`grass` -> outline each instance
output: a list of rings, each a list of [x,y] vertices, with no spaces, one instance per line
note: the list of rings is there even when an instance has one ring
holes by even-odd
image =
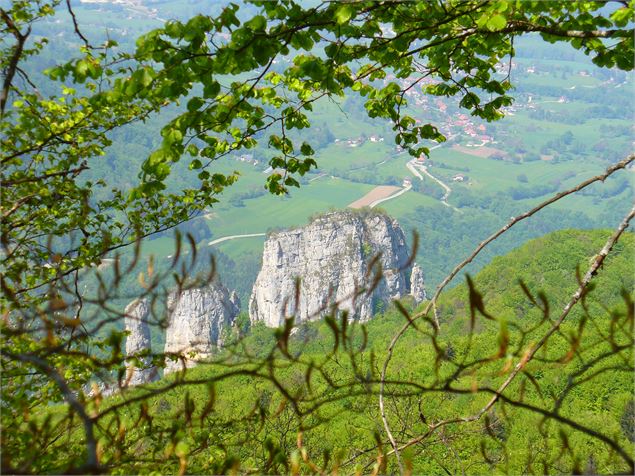
[[[262,188],[266,175],[251,165],[229,160],[223,160],[214,165],[214,172],[231,173],[236,170],[242,173],[237,184],[223,192],[220,205],[212,209],[207,223],[213,234],[212,240],[224,236],[266,232],[275,226],[282,227],[301,225],[307,222],[311,215],[334,208],[343,208],[373,189],[374,185],[357,183],[342,179],[327,176],[292,190],[289,196],[279,197],[268,194],[254,198],[243,200],[244,207],[231,206],[230,199],[247,191]],[[144,255],[167,256],[174,253],[174,243],[172,238],[162,237],[147,242],[142,249]],[[221,251],[231,250],[238,243],[246,240],[237,240],[217,245]],[[211,239],[206,239],[201,245],[206,245]],[[249,239],[258,241],[258,237]],[[228,255],[236,255],[230,251]]]
[[[524,80],[524,83],[528,85],[545,86],[568,88],[572,86],[580,87],[583,86],[596,86],[602,82],[598,79],[590,76],[583,76],[574,73],[568,74],[566,78],[556,75],[538,71],[537,73],[532,74],[528,74]],[[551,61],[551,62],[541,61],[540,63],[543,68],[548,67],[558,62]],[[587,68],[581,67],[578,71],[589,70],[588,65]]]
[[[368,141],[362,145],[357,147],[350,147],[342,143],[334,144],[324,149],[317,155],[316,159],[318,163],[319,171],[340,174],[344,172],[353,172],[357,169],[366,169],[383,161],[394,155],[394,149],[382,143],[375,143]]]
[[[624,208],[633,201],[633,190],[626,190],[607,201],[597,197],[578,195],[571,196],[553,204],[554,209],[578,211],[587,215],[594,219],[601,219],[606,213],[605,208],[601,204],[611,208],[620,206]],[[622,213],[626,213],[626,208]]]
[[[239,261],[242,256],[253,253],[262,253],[263,245],[266,237],[249,237],[251,238],[246,238],[223,242],[209,248],[212,250],[218,250],[235,261]]]
[[[560,179],[569,172],[575,172],[576,176],[565,181],[566,185],[578,182],[581,176],[592,176],[604,170],[606,166],[596,161],[583,160],[571,162],[550,163],[546,161],[536,161],[519,164],[507,161],[499,161],[470,155],[445,147],[434,150],[431,157],[434,162],[452,167],[462,167],[470,169],[465,173],[473,184],[471,188],[488,192],[497,192],[521,185],[529,186],[543,184],[552,180]],[[433,175],[446,176],[454,175],[456,170],[432,166],[430,170]],[[528,180],[528,184],[520,184],[517,178],[519,174],[524,174]],[[451,188],[464,185],[450,184]]]
[[[443,206],[439,200],[414,191],[415,190],[411,190],[396,198],[383,203],[378,207],[386,212],[390,215],[398,219],[407,214],[413,212],[416,208],[421,206],[426,207],[431,207],[439,205]]]
[[[569,131],[573,134],[574,140],[578,140],[590,147],[603,138],[599,125],[629,125],[628,121],[617,119],[604,119],[600,122],[595,120],[586,122],[582,124],[567,124],[544,120],[538,120],[530,118],[528,112],[519,112],[509,120],[508,129],[510,135],[516,135],[530,148],[536,151],[543,145]],[[582,114],[588,106],[583,104],[551,103],[547,105],[562,111],[568,108],[573,114]],[[626,137],[621,141],[627,141]],[[548,106],[544,104],[540,106]]]
[[[341,141],[317,150],[316,158],[319,168],[301,179],[303,185],[286,197],[274,197],[264,192],[266,164],[253,165],[226,158],[215,162],[210,171],[227,174],[237,171],[241,174],[238,182],[224,191],[208,222],[214,239],[229,235],[265,232],[273,227],[288,227],[306,224],[310,215],[336,208],[343,208],[380,184],[384,185],[410,177],[415,180],[405,166],[410,156],[396,153],[391,128],[383,119],[369,119],[363,110],[363,100],[355,96],[344,99],[316,101],[310,120],[315,125],[327,125],[333,136]],[[582,53],[571,50],[567,61],[552,58],[553,45],[546,45],[540,38],[527,38],[519,47],[518,68],[512,72],[512,79],[523,87],[524,93],[518,96],[517,104],[522,108],[494,126],[495,147],[513,152],[512,144],[519,141],[527,151],[538,153],[544,145],[570,131],[583,150],[575,159],[557,163],[540,161],[519,164],[476,157],[453,150],[447,145],[431,151],[433,162],[455,168],[431,167],[430,172],[444,181],[455,191],[466,185],[448,181],[461,168],[469,168],[464,172],[470,179],[469,189],[485,196],[505,191],[513,187],[529,187],[560,179],[562,189],[605,170],[609,157],[596,157],[592,146],[605,139],[613,146],[627,147],[631,138],[626,136],[606,138],[600,129],[601,125],[630,126],[630,121],[610,118],[593,118],[581,124],[570,124],[533,119],[524,107],[528,90],[533,86],[561,89],[564,96],[571,87],[581,88],[585,86],[602,87],[602,78],[578,75],[581,70],[593,71],[593,67]],[[381,203],[381,207],[398,220],[419,207],[431,208],[441,206],[439,200],[411,190],[397,198]],[[119,28],[129,28],[132,32],[157,26],[155,20],[129,19],[126,11],[106,15],[80,5],[77,10],[88,24],[104,24],[103,17],[122,19]],[[539,109],[581,117],[596,103],[573,100],[563,103],[542,103],[559,98],[531,94]],[[557,209],[583,212],[596,220],[603,216],[606,204],[595,197],[575,196],[556,204]],[[264,238],[258,237],[226,242],[213,246],[237,262],[243,255],[261,250]],[[190,16],[201,5],[188,0],[150,4],[159,8],[161,18]],[[174,253],[173,240],[167,237],[149,241],[143,249],[144,254],[169,255]],[[384,142],[367,142],[357,147],[348,147],[343,141],[364,136],[384,136]],[[412,107],[410,112],[426,122],[437,116],[435,110]],[[298,137],[311,141],[311,129],[298,132]],[[526,68],[533,64],[538,74],[525,74]],[[258,154],[270,157],[272,152],[261,148]],[[544,197],[518,203],[529,206]],[[629,191],[614,199],[629,200]],[[521,183],[517,177],[522,174],[527,177],[527,183]],[[464,214],[484,212],[465,208]],[[245,194],[254,192],[258,197],[244,198]],[[627,95],[628,87],[618,90]],[[327,174],[311,182],[320,173]],[[243,206],[236,206],[241,197]],[[206,13],[215,13],[214,7]],[[208,239],[200,243],[207,246]]]

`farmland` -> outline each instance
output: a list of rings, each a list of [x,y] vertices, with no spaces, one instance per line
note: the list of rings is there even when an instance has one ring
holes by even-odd
[[[582,53],[549,45],[531,36],[516,44],[518,55],[512,65],[502,64],[496,74],[510,74],[515,100],[504,119],[490,124],[473,117],[451,100],[431,96],[423,91],[427,83],[408,91],[403,111],[421,124],[434,123],[449,141],[441,144],[428,143],[431,150],[425,164],[429,173],[453,189],[447,201],[456,210],[440,203],[445,190],[427,176],[419,181],[405,166],[412,157],[395,146],[392,126],[384,119],[369,119],[364,107],[365,98],[350,95],[345,98],[333,97],[314,103],[310,129],[291,132],[291,139],[312,143],[318,167],[299,179],[301,187],[282,197],[270,196],[262,186],[271,170],[268,163],[274,153],[264,143],[252,150],[234,153],[213,162],[208,170],[224,174],[239,173],[238,182],[221,193],[218,204],[194,221],[202,221],[211,235],[199,238],[199,247],[229,258],[238,266],[248,256],[252,267],[262,247],[262,236],[227,241],[208,247],[210,241],[227,236],[268,232],[274,227],[304,225],[312,215],[353,204],[378,187],[400,187],[406,177],[412,181],[412,189],[379,205],[410,231],[417,230],[421,236],[418,259],[433,287],[441,275],[482,239],[513,216],[557,192],[599,173],[632,149],[632,119],[621,105],[632,102],[633,75],[611,70],[596,70]],[[588,193],[565,199],[501,245],[501,253],[540,233],[567,226],[588,227],[611,226],[623,207],[632,199],[632,172],[626,171],[606,184],[607,189],[592,188]],[[125,47],[134,33],[161,24],[157,18],[120,8],[106,25],[99,14],[104,5],[80,5],[76,12],[97,31],[105,29]],[[168,118],[152,118],[143,130],[131,128],[132,133],[114,139],[110,173],[121,174],[123,165],[134,168],[155,145],[148,139]],[[143,251],[163,258],[174,253],[174,241],[166,234],[147,243]],[[191,15],[196,6],[188,1],[161,4],[162,16]],[[171,187],[184,186],[190,180],[186,166],[177,165]],[[402,82],[389,73],[383,82]],[[111,21],[118,14],[121,21]]]
[[[349,115],[343,128],[338,108],[326,104],[316,112],[316,122],[336,124],[331,129],[335,141],[317,151],[318,169],[305,178],[300,189],[294,190],[286,197],[261,196],[243,200],[239,208],[223,198],[208,223],[215,236],[264,232],[275,222],[281,227],[303,224],[313,214],[347,206],[363,197],[377,186],[399,187],[405,177],[413,180],[413,190],[379,205],[409,229],[416,229],[422,237],[418,259],[427,268],[431,283],[461,257],[455,253],[474,246],[511,216],[534,205],[551,194],[575,184],[604,170],[610,160],[617,160],[616,151],[600,154],[593,148],[605,137],[594,120],[575,125],[532,119],[535,110],[518,109],[496,125],[493,140],[486,157],[465,153],[476,149],[467,147],[470,138],[455,138],[452,142],[460,148],[445,144],[431,151],[427,164],[429,172],[449,185],[453,192],[449,199],[451,205],[458,207],[459,213],[440,204],[441,187],[426,177],[421,183],[405,168],[410,156],[390,145],[388,131],[375,132],[384,141],[371,141],[367,120]],[[562,226],[608,226],[614,214],[606,214],[607,203],[590,196],[579,195],[563,201],[553,209],[561,219],[548,218],[549,223],[527,229],[522,239]],[[263,166],[246,166],[234,159],[217,163],[220,172],[240,171],[241,176],[237,185],[225,195],[229,199],[247,190],[261,189],[265,177]],[[223,243],[216,249],[237,261],[246,253],[257,253],[262,245],[262,239],[250,238]],[[552,160],[540,160],[541,148],[568,133],[577,151],[566,156],[552,154]],[[451,217],[454,228],[438,229],[431,223],[422,229],[419,218],[425,209]],[[589,106],[579,100],[565,103],[548,103],[534,107],[556,108],[576,114]],[[547,186],[545,193],[536,192],[527,198],[511,198],[511,191]],[[629,187],[611,199],[617,210],[632,195]],[[467,236],[453,229],[463,229],[475,217],[482,218]],[[627,121],[617,118],[604,121],[605,126],[626,127]],[[618,136],[610,147],[627,147],[627,138]],[[493,158],[497,150],[511,151],[512,157]],[[503,252],[521,242],[519,237],[508,242]],[[456,244],[447,246],[435,236],[444,233],[445,239]],[[464,182],[453,181],[458,174],[466,177]],[[580,76],[581,83],[588,84],[591,78]],[[474,194],[481,200],[478,204],[471,199]],[[519,155],[514,151],[514,147],[524,149]],[[536,104],[542,98],[534,95]],[[340,107],[346,111],[346,100]],[[365,129],[365,135],[356,135]]]

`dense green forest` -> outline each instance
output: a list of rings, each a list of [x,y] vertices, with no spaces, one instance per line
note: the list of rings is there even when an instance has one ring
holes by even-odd
[[[133,474],[150,472],[216,474],[232,471],[274,473],[327,471],[370,472],[383,448],[375,446],[381,430],[375,399],[379,388],[377,363],[385,359],[387,344],[406,318],[394,308],[366,324],[343,327],[339,321],[305,324],[281,346],[282,333],[259,325],[242,337],[234,334],[235,343],[211,362],[190,370],[176,388],[174,377],[91,404],[88,408],[106,414],[99,431],[110,443],[102,448],[102,463],[114,473]],[[404,460],[413,474],[435,474],[445,472],[526,474],[531,472],[604,474],[628,471],[628,466],[617,452],[585,432],[596,430],[631,455],[635,436],[632,370],[633,349],[632,276],[634,235],[625,234],[601,270],[597,284],[537,358],[507,394],[504,401],[479,421],[448,425],[441,433],[404,452]],[[457,286],[442,297],[438,304],[445,332],[437,337],[423,327],[409,330],[396,348],[391,364],[389,416],[402,441],[425,433],[429,422],[421,419],[422,406],[431,422],[475,413],[490,397],[488,390],[501,382],[513,356],[518,356],[550,326],[577,287],[576,270],[587,265],[612,231],[564,230],[531,241],[507,255],[495,259],[473,278],[482,292],[487,316],[478,315],[473,331],[468,327],[471,301],[468,285]],[[11,422],[31,437],[21,440],[8,439],[5,451],[17,458],[13,465],[31,460],[30,467],[37,473],[62,471],[83,455],[82,431],[77,427],[40,455],[39,443],[47,440],[45,430],[68,418],[65,407],[39,408],[24,422],[20,410],[13,408]],[[129,403],[123,412],[108,413],[110,409],[144,395],[142,403]],[[295,397],[299,415],[279,391],[279,387]],[[379,471],[397,471],[394,461]],[[263,373],[262,362],[269,361],[273,367]],[[184,421],[184,428],[174,427],[173,420]],[[540,407],[552,413],[535,412]]]
[[[223,474],[228,473],[580,474],[628,473],[634,470],[635,408],[633,381],[633,235],[627,231],[633,218],[632,92],[634,59],[633,2],[432,1],[428,2],[163,1],[76,2],[14,0],[0,4],[1,301],[1,457],[3,473]],[[279,330],[252,323],[246,305],[261,264],[263,242],[272,231],[304,225],[310,217],[335,209],[369,207],[398,219],[425,274],[428,298],[418,307],[406,296],[361,325],[336,307],[322,320],[297,326],[292,315]],[[208,362],[164,376],[161,369],[194,356],[161,352],[174,293],[207,287],[214,278],[236,292],[244,306]],[[151,308],[151,349],[127,356],[126,304],[144,298]],[[159,371],[160,381],[132,388],[130,371],[145,366]],[[368,275],[371,291],[383,277]]]

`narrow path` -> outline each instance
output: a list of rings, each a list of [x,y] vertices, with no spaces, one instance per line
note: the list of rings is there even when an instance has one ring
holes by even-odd
[[[451,192],[451,188],[439,179],[431,174],[430,173],[425,166],[421,166],[419,167],[422,171],[422,172],[435,181],[445,190],[445,194],[442,200],[446,201]]]
[[[401,195],[410,190],[413,186],[409,185],[392,195],[388,197],[377,200],[373,202],[369,205],[369,208],[373,208],[378,205],[389,200],[396,198]]]
[[[417,170],[414,166],[413,163],[413,161],[409,161],[408,163],[407,161],[406,167],[408,168],[411,173],[421,180],[423,180],[423,177]]]
[[[210,246],[223,242],[236,239],[253,237],[266,236],[266,233],[252,233],[254,234],[249,234],[235,235],[227,236],[213,240],[208,243],[208,246]]]
[[[320,174],[313,178],[309,179],[309,182],[312,182],[321,178],[327,175],[326,173],[320,173]]]
[[[415,159],[411,159],[406,165],[408,169],[411,173],[421,180],[423,180],[423,176],[419,173],[418,169],[441,186],[445,191],[444,195],[440,201],[446,206],[447,206],[458,212],[460,211],[455,207],[449,204],[447,200],[450,195],[452,191],[450,187],[439,179],[431,174],[428,170],[426,166],[417,163]]]

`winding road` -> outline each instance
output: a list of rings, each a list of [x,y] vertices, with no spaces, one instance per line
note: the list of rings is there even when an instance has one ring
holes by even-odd
[[[378,205],[382,203],[397,197],[403,194],[411,189],[412,187],[410,184],[399,191],[387,197],[377,200],[376,200],[369,205],[369,208],[373,208]]]
[[[253,237],[266,236],[266,233],[254,233],[252,234],[232,235],[223,237],[213,240],[208,243],[208,246],[212,246],[219,243],[227,241],[236,239]]]
[[[452,191],[450,187],[439,179],[431,174],[427,169],[427,167],[423,165],[416,162],[416,159],[412,159],[405,165],[411,173],[421,180],[423,180],[423,176],[418,172],[420,171],[439,184],[445,191],[444,195],[440,201],[446,206],[447,206],[458,212],[459,210],[455,207],[449,204],[447,200]]]
[[[417,163],[414,158],[405,164],[409,171],[416,177],[423,181],[423,177],[420,171],[439,184],[445,192],[440,202],[458,212],[457,208],[449,204],[447,200],[452,191],[450,187],[439,179],[431,174],[424,165]],[[223,242],[237,239],[266,236],[266,233],[254,233],[250,234],[232,235],[215,239],[207,243],[209,247]],[[398,197],[412,189],[412,185],[408,185],[397,192],[387,197],[372,202],[368,207],[373,208],[387,201]],[[327,174],[322,173],[309,181],[312,181],[320,178]],[[430,149],[431,150],[440,147],[440,144]]]

